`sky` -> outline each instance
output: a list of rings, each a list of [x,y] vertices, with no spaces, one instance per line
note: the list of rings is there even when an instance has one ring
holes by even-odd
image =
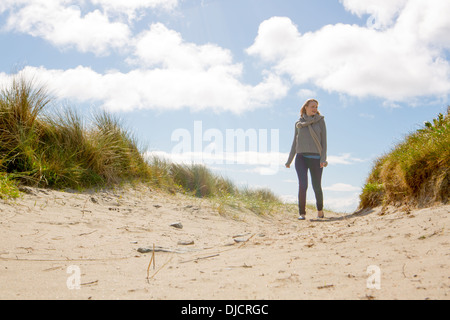
[[[329,166],[324,169],[322,182],[325,207],[340,212],[353,212],[358,205],[360,192],[376,158],[389,151],[407,135],[438,115],[446,112],[450,93],[450,1],[432,0],[150,0],[1,0],[0,5],[0,87],[6,87],[14,75],[23,73],[48,87],[57,104],[74,108],[87,117],[97,110],[104,109],[114,113],[135,136],[148,156],[155,155],[175,162],[202,163],[241,187],[269,189],[286,201],[296,202],[298,183],[294,167],[285,168],[301,106],[309,98],[316,98],[327,125],[328,157]],[[311,186],[308,190],[308,201],[314,204],[314,194]]]

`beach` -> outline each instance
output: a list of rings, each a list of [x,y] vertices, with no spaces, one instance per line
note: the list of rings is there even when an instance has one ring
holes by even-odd
[[[208,299],[219,300],[380,299],[430,299],[447,300],[450,293],[450,254],[449,219],[450,205],[439,205],[428,208],[411,209],[404,207],[377,208],[355,213],[339,213],[325,212],[326,219],[316,219],[317,213],[309,210],[306,221],[299,221],[295,215],[279,212],[269,216],[261,216],[231,208],[225,213],[217,209],[214,201],[177,194],[169,194],[141,185],[88,192],[62,191],[23,187],[23,198],[0,202],[0,299],[78,299],[85,300],[118,299],[175,300]]]

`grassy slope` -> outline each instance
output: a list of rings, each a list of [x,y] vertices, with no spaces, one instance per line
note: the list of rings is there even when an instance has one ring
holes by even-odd
[[[374,207],[382,205],[400,205],[404,204],[416,206],[427,206],[436,203],[448,203],[450,188],[449,184],[450,172],[450,106],[446,115],[439,114],[437,118],[425,123],[424,127],[410,134],[389,152],[377,159],[360,196],[360,208]]]
[[[125,182],[141,182],[172,193],[179,192],[198,197],[209,197],[216,201],[218,211],[225,212],[229,207],[247,209],[262,215],[281,210],[295,210],[295,206],[285,205],[269,190],[261,189],[255,190],[239,189],[229,180],[214,174],[203,165],[184,165],[174,164],[158,158],[146,159],[137,146],[137,142],[129,132],[125,130],[118,119],[105,112],[101,112],[93,116],[88,123],[73,109],[54,106],[50,110],[51,100],[44,87],[38,86],[34,80],[22,76],[14,79],[9,87],[2,90],[0,96],[0,197],[4,199],[20,196],[19,185],[28,185],[60,189],[69,188],[80,190],[90,188],[112,186]]]

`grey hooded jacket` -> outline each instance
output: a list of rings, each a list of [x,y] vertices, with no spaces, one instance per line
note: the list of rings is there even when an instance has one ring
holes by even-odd
[[[318,114],[311,116],[303,115],[297,123],[296,121],[294,138],[288,160],[285,165],[290,165],[294,158],[296,153],[320,154],[320,162],[322,163],[326,162],[327,156],[327,144],[326,127],[324,117]],[[318,137],[320,141],[322,148],[322,153],[320,153],[315,142],[314,141],[309,130],[308,126],[303,126],[301,125],[312,121],[312,122],[316,122],[311,125],[314,131]]]

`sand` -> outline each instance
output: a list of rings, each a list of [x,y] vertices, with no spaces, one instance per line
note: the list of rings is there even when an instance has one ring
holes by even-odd
[[[448,299],[450,291],[450,268],[449,205],[413,210],[402,208],[375,209],[355,214],[339,214],[327,212],[324,220],[315,219],[316,212],[308,212],[307,221],[298,221],[295,216],[281,212],[269,217],[259,217],[250,213],[220,215],[211,201],[178,195],[170,195],[142,187],[87,193],[63,192],[43,189],[29,188],[21,199],[0,203],[0,299],[198,299],[231,300],[290,299]],[[181,223],[182,228],[173,227],[173,223]]]

